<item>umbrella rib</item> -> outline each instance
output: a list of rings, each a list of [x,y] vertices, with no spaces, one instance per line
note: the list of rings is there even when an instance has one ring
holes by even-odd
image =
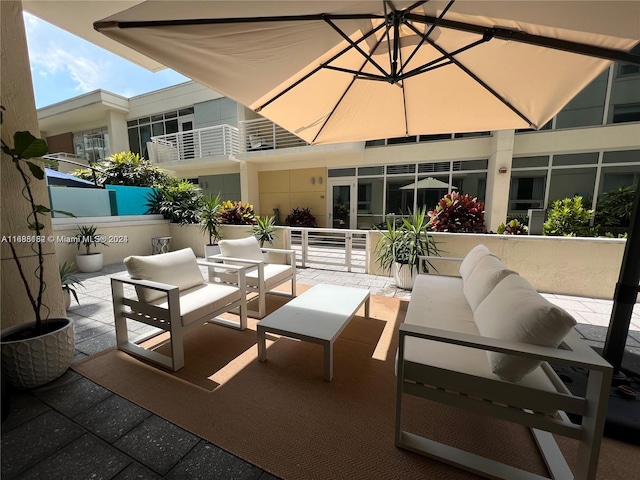
[[[328,68],[328,64],[332,62],[351,49],[351,46],[349,45],[325,62],[317,67],[313,70],[274,96],[255,110],[255,112],[259,112],[264,108],[306,80],[319,71],[324,68]],[[383,23],[362,36],[356,43],[359,43],[375,33],[379,30],[384,27]],[[336,70],[336,67],[332,68]]]
[[[378,63],[374,61],[372,57],[363,50],[347,35],[336,25],[332,21],[332,19],[328,16],[323,16],[323,19],[346,41],[365,58],[366,62],[369,62],[384,75],[388,77],[389,75]],[[375,52],[375,48],[371,50]]]
[[[403,72],[414,56],[418,52],[421,47],[426,41],[426,37],[429,37],[432,32],[438,25],[444,16],[451,7],[454,4],[455,0],[450,0],[450,1],[445,8],[438,17],[431,25],[427,32],[423,36],[421,33],[421,40],[407,59],[403,64],[398,74],[398,75],[402,76]],[[418,2],[411,7],[406,11],[410,11],[417,7],[427,2]],[[404,23],[408,25],[406,17]]]
[[[504,98],[496,91],[453,56],[454,54],[448,52],[438,45],[431,39],[427,38],[427,42],[440,52],[444,57],[448,59],[468,75],[481,86],[490,93],[529,125],[534,128],[538,127],[530,120],[519,110]],[[463,48],[464,50],[471,48],[489,40],[483,37],[484,38]],[[409,25],[415,32],[420,33],[413,25]]]
[[[601,58],[606,60],[630,63],[640,65],[640,55],[633,54],[623,51],[576,42],[554,38],[530,34],[520,31],[511,30],[504,28],[495,28],[461,22],[441,18],[440,27],[449,29],[465,31],[482,35],[490,39],[496,38],[564,51],[571,53]],[[407,13],[405,18],[420,23],[432,23],[436,21],[437,17]]]
[[[325,120],[311,142],[313,144],[321,133],[348,92],[355,82],[358,76],[354,76],[351,81],[342,94],[339,100],[335,104],[331,111],[327,116]],[[377,42],[372,51],[374,51],[379,45],[383,37],[381,37]],[[366,59],[359,69],[360,73],[367,63]]]

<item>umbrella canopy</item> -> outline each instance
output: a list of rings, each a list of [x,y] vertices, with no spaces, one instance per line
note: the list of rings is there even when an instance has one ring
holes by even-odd
[[[419,182],[409,184],[399,188],[402,190],[412,190],[416,188],[419,189],[448,189],[449,187],[448,183],[446,183],[431,177],[427,177],[418,181]],[[457,189],[457,186],[452,186],[452,189]]]
[[[450,1],[409,2],[401,1],[147,1],[93,24],[98,31],[235,100],[313,144],[326,144],[410,135],[541,127],[610,64],[609,59],[640,62],[640,57],[626,53],[640,41],[640,1]]]
[[[79,178],[70,174],[63,173],[58,171],[47,168],[45,168],[45,173],[48,185],[59,186],[79,187],[92,188],[99,188],[93,182]]]

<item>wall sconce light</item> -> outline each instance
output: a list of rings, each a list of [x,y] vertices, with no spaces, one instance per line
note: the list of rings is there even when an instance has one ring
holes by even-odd
[[[323,183],[323,179],[320,175],[320,177],[318,177],[318,183],[321,184]]]
[[[507,167],[500,167],[498,171],[500,174],[504,174],[507,173],[508,170]]]
[[[311,177],[311,184],[315,184],[315,177]]]

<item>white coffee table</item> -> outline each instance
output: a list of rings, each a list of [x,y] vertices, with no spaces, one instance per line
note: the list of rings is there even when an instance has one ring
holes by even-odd
[[[303,293],[257,323],[258,351],[258,361],[265,362],[267,353],[265,334],[268,332],[313,343],[324,345],[324,380],[331,381],[333,374],[333,343],[341,333],[362,305],[365,304],[365,317],[369,319],[369,312],[370,294],[369,290],[342,286],[318,284]]]

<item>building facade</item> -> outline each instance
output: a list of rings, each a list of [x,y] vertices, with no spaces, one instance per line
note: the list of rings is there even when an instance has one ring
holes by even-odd
[[[208,193],[220,194],[223,199],[250,201],[260,215],[278,214],[281,223],[293,207],[309,207],[322,227],[367,228],[384,223],[385,216],[405,214],[423,206],[431,210],[439,198],[453,190],[472,195],[485,202],[487,227],[492,230],[513,215],[526,215],[529,209],[544,209],[554,200],[580,194],[593,209],[605,193],[637,184],[640,179],[640,67],[615,63],[571,101],[556,117],[539,131],[498,131],[467,134],[425,135],[334,145],[312,146],[236,102],[192,81],[128,99],[103,91],[93,92],[38,110],[39,126],[52,151],[74,154],[78,161],[85,164],[123,150],[134,151],[181,177],[189,178]],[[72,170],[76,165],[61,164],[60,170]]]

